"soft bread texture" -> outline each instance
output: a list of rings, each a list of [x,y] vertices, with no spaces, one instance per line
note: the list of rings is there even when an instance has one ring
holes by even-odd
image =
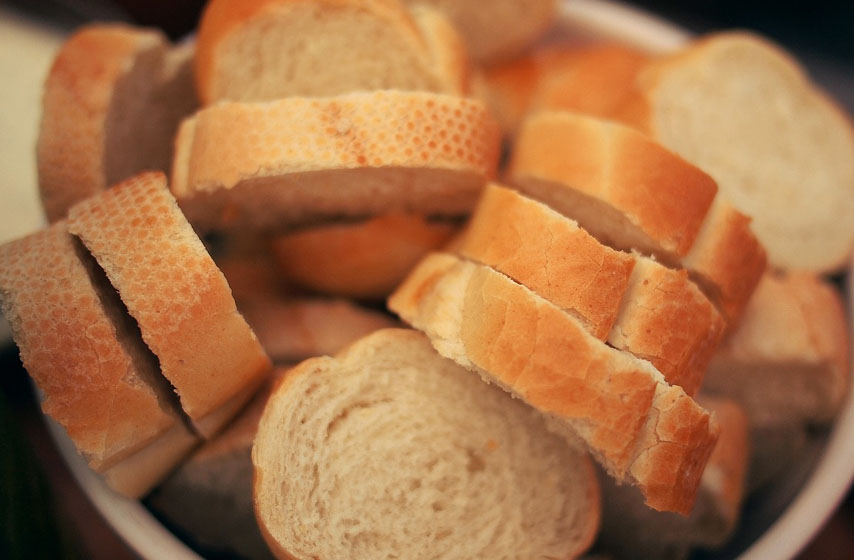
[[[397,322],[389,315],[358,306],[345,300],[261,298],[244,300],[238,304],[239,309],[256,334],[264,349],[276,363],[286,364],[294,363],[313,356],[332,355],[347,345],[376,330],[398,326]]]
[[[415,5],[424,3],[435,6],[445,12],[459,30],[473,59],[479,62],[492,62],[514,55],[534,42],[550,28],[556,18],[557,4],[556,0],[492,0],[486,9],[483,3],[476,0],[406,0],[406,4]]]
[[[361,90],[393,89],[455,92],[445,80],[444,68],[435,67],[434,55],[409,12],[396,0],[213,0],[207,6],[200,22],[195,63],[196,84],[200,99],[207,105],[222,100],[247,101],[265,101],[294,96],[326,96]]]
[[[408,214],[389,214],[364,221],[327,224],[306,228],[276,237],[271,242],[272,251],[282,273],[291,283],[306,289],[330,295],[370,300],[380,300],[388,296],[423,256],[442,247],[458,229],[458,225],[445,221],[429,220],[423,216]]]
[[[738,210],[753,216],[753,230],[768,250],[770,263],[779,268],[818,271],[836,270],[846,263],[854,243],[854,222],[848,218],[854,213],[854,131],[850,117],[811,82],[802,67],[786,53],[761,37],[741,32],[711,35],[673,56],[652,64],[638,76],[639,93],[632,121],[663,144],[707,171]]]
[[[92,468],[102,473],[111,473],[106,480],[116,490],[132,496],[142,495],[189,451],[196,440],[185,425],[168,383],[160,376],[156,361],[139,338],[138,329],[126,314],[117,296],[91,258],[68,232],[64,220],[51,227],[0,247],[0,309],[9,321],[25,367],[43,394],[42,410],[61,425]],[[147,471],[135,458],[144,447],[166,446],[172,455],[159,455],[160,472]],[[120,471],[124,474],[119,480],[114,474]]]
[[[464,41],[451,21],[446,17],[442,11],[428,4],[421,3],[410,6],[410,12],[428,48],[431,58],[431,64],[444,87],[440,89],[445,92],[460,95],[467,95],[471,93],[473,70]]]
[[[270,362],[251,330],[238,312],[225,279],[182,214],[168,190],[163,173],[143,173],[74,206],[69,213],[68,229],[80,238],[101,266],[139,326],[143,339],[159,360],[162,373],[176,389],[183,408],[201,434],[209,436],[219,430],[248,399],[269,370]]]
[[[434,254],[424,259],[390,298],[388,306],[406,321],[427,334],[440,354],[481,375],[485,380],[496,383],[552,418],[554,428],[581,440],[596,459],[619,481],[638,485],[650,508],[689,513],[703,469],[717,438],[717,426],[713,418],[678,387],[668,386],[659,372],[648,363],[609,347],[586,332],[576,319],[534,293],[492,269],[445,254]]]
[[[748,421],[744,410],[734,401],[703,396],[698,401],[707,409],[714,412],[720,425],[720,436],[703,474],[696,502],[690,516],[685,517],[666,512],[656,512],[646,507],[635,489],[628,487],[619,487],[605,477],[601,477],[603,494],[603,513],[602,528],[598,537],[596,549],[609,552],[622,559],[654,559],[659,560],[687,558],[692,548],[716,548],[722,546],[730,537],[737,523],[744,494],[749,452]]]
[[[441,558],[576,558],[590,545],[598,524],[599,504],[598,489],[589,459],[546,430],[542,415],[437,354],[423,335],[412,330],[383,330],[363,339],[336,358],[318,358],[301,363],[275,388],[261,419],[252,453],[255,474],[255,506],[259,524],[273,552],[280,558],[314,559]]]
[[[455,251],[465,257],[487,265],[510,277],[579,319],[596,338],[651,362],[671,385],[680,385],[690,396],[698,389],[709,361],[723,334],[724,322],[716,309],[689,279],[684,271],[674,271],[640,255],[618,252],[603,246],[575,223],[542,204],[503,187],[494,184],[487,187]]]
[[[748,306],[738,328],[728,336],[712,360],[704,385],[704,391],[728,396],[740,402],[748,412],[753,423],[759,426],[781,422],[828,423],[838,410],[847,392],[849,369],[849,337],[844,305],[836,288],[810,273],[770,274],[764,276]]]
[[[750,229],[750,219],[733,208],[717,191],[716,183],[702,171],[647,137],[623,125],[567,112],[545,111],[529,117],[522,126],[511,158],[509,178],[520,190],[574,219],[598,239],[619,249],[633,249],[655,256],[667,265],[687,268],[731,325],[736,323],[765,267],[766,259],[764,250]]]
[[[92,25],[79,30],[62,47],[54,61],[45,83],[37,155],[40,195],[47,218],[52,222],[64,217],[73,204],[143,170],[169,170],[173,151],[173,138],[180,121],[197,107],[191,72],[192,46],[173,48],[159,31],[117,25]]]
[[[471,209],[482,187],[496,172],[501,134],[487,108],[479,101],[451,96],[417,92],[381,91],[326,98],[293,98],[267,103],[222,103],[203,110],[183,123],[178,134],[172,189],[193,225],[204,228],[238,226],[273,229],[309,223],[320,218],[361,217],[400,211],[436,215],[463,215]]]

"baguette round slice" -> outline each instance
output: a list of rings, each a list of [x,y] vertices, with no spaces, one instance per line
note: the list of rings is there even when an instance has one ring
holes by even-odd
[[[472,65],[463,39],[454,25],[442,11],[428,4],[417,3],[408,8],[428,48],[431,58],[433,67],[443,85],[441,91],[448,93],[460,95],[470,95],[472,87]]]
[[[489,558],[499,559],[576,558],[590,545],[598,525],[599,491],[589,458],[546,430],[542,415],[438,354],[422,334],[409,330],[383,330],[364,338],[336,358],[315,358],[292,369],[275,389],[262,416],[252,452],[256,517],[271,549],[279,558],[311,559],[442,558],[452,559]]]
[[[456,251],[463,256],[491,267],[517,281],[579,319],[591,334],[617,348],[649,361],[663,374],[668,383],[681,386],[690,396],[699,388],[709,362],[723,334],[724,322],[715,307],[689,279],[686,272],[669,269],[646,257],[615,251],[602,245],[575,223],[542,204],[508,189],[493,184],[487,187]]]
[[[113,24],[86,26],[65,42],[55,59],[45,83],[37,155],[40,195],[47,218],[52,222],[64,217],[73,204],[141,171],[151,169],[168,171],[171,165],[174,135],[181,119],[190,114],[197,104],[192,81],[192,48],[188,46],[172,49],[166,38],[158,31]]]
[[[217,432],[249,398],[268,373],[270,362],[252,331],[238,312],[225,279],[182,214],[167,188],[164,174],[155,172],[141,174],[74,206],[69,213],[68,226],[70,231],[81,239],[103,269],[140,328],[143,339],[159,360],[162,373],[175,388],[184,410],[202,435],[209,436]]]
[[[471,210],[482,187],[495,173],[498,161],[500,138],[498,127],[486,106],[477,100],[422,92],[378,91],[323,98],[292,98],[266,103],[221,103],[205,109],[183,123],[178,134],[172,184],[173,191],[192,224],[201,229],[237,227],[277,229],[314,223],[318,220],[344,217],[357,218],[400,211],[440,216],[460,216]]]
[[[326,96],[361,90],[387,89],[444,91],[447,86],[439,69],[434,66],[433,54],[409,12],[397,0],[212,0],[206,7],[199,26],[195,68],[198,95],[205,105],[223,100],[244,101],[265,101],[294,96]]]
[[[444,253],[427,256],[389,299],[389,308],[399,314],[405,321],[426,333],[438,352],[494,383],[551,417],[554,430],[582,443],[618,482],[637,485],[651,508],[687,514],[691,509],[703,469],[715,443],[718,429],[714,418],[678,387],[671,387],[649,363],[612,348],[590,335],[574,317],[494,270]]]
[[[198,441],[186,425],[168,383],[160,375],[156,361],[140,339],[137,327],[124,311],[117,296],[93,260],[68,232],[64,220],[51,227],[0,247],[0,308],[10,324],[25,367],[43,394],[42,409],[63,427],[90,467],[106,476],[107,483],[117,491],[136,498],[156,484]],[[153,453],[144,449],[157,449],[157,464],[153,466],[140,459]]]
[[[788,53],[763,38],[743,32],[715,34],[697,42],[680,53],[652,64],[638,76],[640,110],[635,123],[663,144],[707,171],[738,210],[753,216],[753,229],[769,252],[769,260],[774,267],[822,272],[836,270],[848,262],[854,243],[854,156],[854,129],[851,118],[810,81],[803,68]]]
[[[329,224],[306,228],[276,237],[271,242],[273,255],[284,277],[297,286],[324,294],[368,300],[381,300],[389,295],[423,256],[442,247],[459,228],[454,224],[446,221],[430,220],[422,216],[407,214],[389,214],[361,222]]]

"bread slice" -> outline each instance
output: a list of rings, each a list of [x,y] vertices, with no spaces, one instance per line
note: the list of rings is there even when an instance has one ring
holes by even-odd
[[[368,300],[381,300],[388,296],[420,259],[428,253],[440,249],[458,229],[457,225],[448,221],[431,220],[416,214],[388,214],[363,221],[318,225],[275,237],[271,243],[273,254],[284,277],[297,286],[324,294]]]
[[[125,312],[117,296],[92,259],[68,232],[64,220],[48,228],[0,247],[0,310],[9,321],[25,367],[43,394],[42,410],[61,425],[92,468],[101,473],[110,473],[106,480],[115,490],[135,497],[144,493],[169,471],[196,444],[196,438],[186,426],[168,383],[159,374],[157,363],[140,339],[138,329]],[[159,448],[157,469],[149,469],[138,460],[143,449]]]
[[[202,228],[238,226],[273,229],[310,223],[321,218],[362,217],[399,211],[436,215],[461,215],[469,212],[485,182],[495,174],[499,153],[500,133],[487,108],[479,101],[451,96],[419,92],[379,91],[326,98],[293,98],[267,103],[222,103],[203,110],[182,124],[177,140],[172,189],[193,225]]]
[[[277,364],[292,364],[313,356],[332,355],[356,340],[376,330],[399,326],[393,318],[383,313],[358,306],[345,300],[301,299],[290,299],[261,297],[240,302],[238,307],[266,351]]]
[[[854,213],[854,129],[851,118],[810,81],[803,68],[780,48],[759,36],[742,32],[711,34],[680,53],[650,65],[638,77],[641,110],[636,110],[635,123],[657,140],[708,172],[737,209],[754,217],[753,230],[768,250],[770,263],[778,268],[818,271],[837,270],[847,263],[854,244],[854,222],[847,218]]]
[[[765,253],[749,227],[750,219],[738,212],[719,194],[713,180],[703,172],[647,137],[623,125],[567,112],[542,112],[527,118],[519,133],[510,165],[509,179],[525,193],[546,203],[556,210],[578,221],[580,225],[605,243],[620,249],[633,249],[656,257],[666,265],[687,268],[730,323],[736,322],[765,267]]]
[[[599,503],[598,488],[589,458],[547,431],[541,415],[436,353],[422,334],[409,330],[383,330],[364,338],[338,357],[307,360],[289,372],[272,394],[260,422],[253,450],[255,511],[262,530],[276,557],[304,559],[433,558],[575,558],[590,545],[598,524]]]
[[[444,11],[458,28],[466,43],[469,52],[474,60],[482,63],[495,62],[518,53],[533,43],[549,29],[556,19],[557,11],[557,0],[492,0],[485,10],[483,3],[476,0],[406,0],[406,4],[415,5],[425,3],[435,6]]]
[[[603,495],[603,521],[596,548],[613,554],[620,559],[666,559],[687,558],[693,548],[718,548],[727,542],[737,524],[745,491],[744,483],[747,470],[749,453],[748,421],[744,411],[735,401],[702,397],[698,400],[707,409],[715,413],[720,425],[720,436],[702,477],[696,503],[690,515],[685,517],[666,512],[656,512],[644,506],[637,491],[628,487],[620,487],[601,476]]]
[[[544,205],[506,188],[494,184],[487,187],[456,250],[462,256],[489,266],[510,277],[579,319],[591,334],[615,347],[650,361],[672,385],[680,385],[690,396],[698,389],[710,359],[723,334],[724,321],[713,305],[688,278],[686,272],[671,270],[646,257],[615,251],[602,245],[575,223]]]
[[[717,426],[713,418],[678,387],[668,386],[659,372],[648,363],[610,347],[588,334],[576,319],[534,293],[492,269],[445,254],[434,254],[425,259],[389,299],[389,307],[407,322],[426,333],[439,353],[502,387],[552,418],[556,428],[580,439],[595,458],[621,483],[628,482],[639,487],[650,508],[689,513],[702,472],[717,437]]]
[[[464,96],[471,94],[472,67],[466,47],[463,39],[454,25],[442,11],[428,4],[417,3],[408,7],[428,48],[431,58],[431,65],[443,85],[440,91]]]
[[[295,290],[284,278],[273,256],[270,246],[270,240],[267,236],[248,233],[234,232],[234,234],[208,242],[207,246],[216,265],[223,274],[238,305],[243,301],[268,298],[275,299],[286,297],[292,294]]]
[[[69,213],[68,229],[81,239],[103,269],[140,328],[143,339],[159,360],[162,373],[174,386],[183,408],[201,434],[209,436],[217,432],[248,399],[269,371],[270,362],[251,330],[238,312],[226,282],[170,195],[163,173],[146,173],[137,176],[74,206]]]
[[[769,273],[763,277],[743,316],[741,324],[724,342],[712,360],[704,385],[704,390],[736,399],[747,409],[753,424],[762,425],[790,422],[823,424],[832,420],[847,393],[849,373],[849,336],[842,299],[836,288],[825,281],[808,273],[777,274]]]
[[[45,83],[37,155],[40,195],[47,218],[52,222],[64,217],[73,204],[143,170],[170,170],[172,154],[172,142],[180,120],[191,113],[197,105],[192,80],[192,45],[173,48],[159,31],[113,24],[101,24],[84,27],[65,42],[56,57]]]
[[[294,96],[330,96],[354,91],[385,89],[445,91],[447,87],[442,70],[434,66],[433,52],[409,12],[396,0],[212,0],[206,7],[199,25],[195,70],[197,91],[205,105],[223,100],[246,101],[265,101]]]

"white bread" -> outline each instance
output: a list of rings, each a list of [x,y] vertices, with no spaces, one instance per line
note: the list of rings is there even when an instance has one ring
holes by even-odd
[[[118,298],[91,258],[68,232],[64,220],[51,227],[0,247],[0,310],[9,321],[25,367],[43,394],[42,410],[61,425],[92,468],[107,475],[106,480],[115,490],[134,497],[144,494],[195,445],[196,439],[187,427],[169,386],[159,373],[156,360],[140,340],[137,327],[124,311]],[[154,469],[140,460],[144,449],[157,449],[158,468]]]
[[[442,247],[458,229],[457,225],[448,221],[430,220],[422,216],[411,214],[388,214],[364,221],[327,224],[305,228],[274,237],[271,242],[272,253],[284,277],[297,286],[324,294],[368,300],[381,300],[388,296],[423,256]]]
[[[576,558],[590,545],[598,524],[599,503],[598,488],[589,458],[547,431],[540,414],[437,354],[423,335],[412,330],[383,330],[362,339],[336,358],[315,358],[293,368],[275,388],[261,419],[253,449],[255,509],[261,529],[276,557],[301,559],[456,558]]]
[[[313,356],[332,355],[356,340],[376,330],[399,326],[393,318],[383,313],[358,306],[346,300],[294,299],[259,297],[238,302],[238,308],[257,336],[262,346],[275,363],[292,364]]]
[[[479,62],[494,62],[515,54],[533,43],[550,28],[556,18],[557,0],[491,0],[487,6],[477,0],[406,0],[407,4],[414,5],[424,3],[435,6],[445,12],[459,30],[473,59]]]
[[[743,31],[710,35],[677,54],[649,65],[638,77],[639,94],[631,121],[663,144],[707,171],[738,210],[753,216],[753,230],[768,250],[770,263],[776,267],[822,272],[839,269],[846,263],[854,245],[854,222],[848,218],[854,213],[854,130],[850,117],[810,80],[801,66],[781,48],[760,37]]]
[[[310,223],[321,218],[358,217],[403,211],[432,215],[461,215],[469,212],[485,182],[495,174],[499,154],[500,132],[487,108],[477,100],[420,92],[379,91],[326,98],[293,98],[267,103],[221,103],[203,110],[181,125],[176,144],[172,188],[192,224],[200,228],[229,227],[280,228]]]
[[[140,328],[143,339],[159,360],[162,373],[175,388],[184,410],[202,435],[209,436],[217,432],[250,397],[269,371],[270,362],[251,330],[237,311],[228,285],[169,193],[163,173],[143,173],[74,206],[69,213],[68,229],[81,239],[103,269]]]
[[[646,257],[615,251],[602,245],[575,223],[542,204],[503,187],[493,184],[487,187],[455,251],[465,257],[489,266],[510,277],[579,319],[592,335],[618,348],[650,361],[664,376],[668,383],[681,386],[690,396],[698,389],[709,361],[723,334],[724,323],[716,309],[682,271],[671,270]]]
[[[748,226],[750,219],[733,209],[717,192],[716,184],[707,174],[640,133],[623,125],[572,113],[547,111],[528,117],[520,130],[512,155],[509,173],[510,180],[525,193],[546,203],[556,210],[578,221],[580,225],[603,242],[620,249],[633,249],[655,256],[665,264],[687,268],[730,323],[735,324],[765,267],[765,253]]]
[[[197,106],[191,71],[192,45],[173,48],[159,31],[114,24],[85,26],[64,43],[54,61],[44,86],[41,123],[37,147],[38,174],[41,199],[48,220],[52,222],[64,217],[73,204],[143,170],[170,170],[173,138],[181,119],[190,114]]]
[[[207,4],[199,26],[195,68],[196,84],[200,99],[207,105],[222,100],[245,101],[265,101],[294,96],[327,96],[363,90],[392,89],[456,92],[446,80],[446,67],[436,66],[433,52],[409,12],[396,0],[213,0]]]
[[[412,16],[428,48],[431,58],[431,65],[443,85],[441,91],[448,93],[460,95],[467,95],[471,94],[473,70],[464,41],[453,24],[442,11],[428,4],[419,3],[409,6]]]
[[[717,438],[716,421],[678,387],[668,386],[659,372],[648,363],[609,347],[586,332],[576,319],[534,293],[492,269],[445,254],[434,254],[423,260],[390,298],[388,306],[407,322],[426,333],[440,353],[497,384],[552,418],[554,428],[579,439],[616,480],[639,486],[650,508],[688,513],[691,509],[700,477]]]

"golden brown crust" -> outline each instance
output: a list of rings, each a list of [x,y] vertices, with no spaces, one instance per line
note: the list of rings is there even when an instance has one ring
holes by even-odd
[[[269,371],[270,362],[251,330],[236,310],[228,285],[171,197],[163,173],[146,173],[128,180],[73,207],[69,214],[69,230],[78,235],[105,271],[132,315],[139,323],[143,338],[159,359],[163,375],[175,386],[185,411],[197,424],[237,395],[257,386]],[[205,436],[214,433],[220,426],[205,426]]]
[[[0,247],[0,302],[4,316],[9,320],[24,365],[44,395],[43,410],[61,425],[92,468],[103,471],[145,446],[182,422],[180,415],[151,383],[158,374],[155,360],[146,353],[128,319],[122,321],[120,303],[96,287],[93,280],[94,268],[68,233],[65,222],[60,221],[49,228]]]
[[[167,43],[164,35],[152,30],[141,30],[121,25],[93,25],[80,30],[65,42],[54,60],[45,83],[42,104],[42,117],[37,148],[38,173],[41,200],[48,220],[52,222],[62,218],[73,204],[107,187],[104,156],[106,136],[105,125],[116,83],[129,69],[136,57],[146,51],[164,48]]]
[[[388,306],[408,322],[428,333],[439,351],[463,365],[481,372],[541,411],[569,422],[599,460],[618,478],[630,477],[642,490],[650,507],[688,513],[693,502],[704,464],[716,441],[717,429],[707,413],[678,387],[668,387],[648,364],[614,350],[587,334],[569,315],[488,267],[467,263],[449,255],[435,254],[424,260],[390,298]]]
[[[422,216],[407,214],[389,214],[361,222],[333,224],[316,226],[275,237],[271,243],[273,255],[285,278],[303,288],[331,295],[361,299],[383,299],[397,286],[420,259],[429,252],[437,250],[459,229],[453,223],[429,220]]]
[[[565,112],[542,112],[528,118],[521,128],[511,160],[509,176],[514,183],[523,187],[529,180],[544,181],[561,188],[570,189],[603,202],[624,215],[634,227],[638,228],[658,246],[662,255],[685,255],[692,246],[717,191],[717,186],[709,176],[638,132],[621,125]]]

